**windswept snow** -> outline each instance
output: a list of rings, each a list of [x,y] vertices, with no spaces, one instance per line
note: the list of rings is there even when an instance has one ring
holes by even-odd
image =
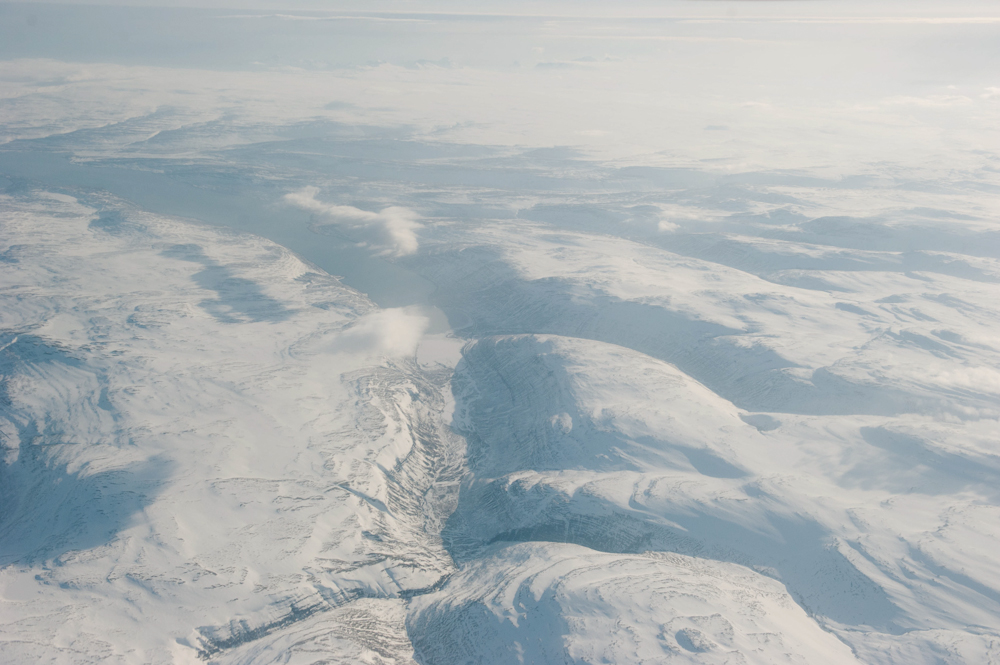
[[[736,563],[781,580],[803,608],[854,648],[880,652],[879,659],[890,657],[896,641],[911,642],[924,631],[939,629],[934,639],[963,643],[967,625],[982,625],[1000,610],[992,585],[979,585],[938,557],[948,548],[940,529],[956,515],[966,515],[994,493],[999,467],[994,456],[960,443],[964,428],[937,429],[938,440],[952,440],[950,454],[914,432],[914,417],[863,419],[868,425],[855,430],[840,417],[779,416],[783,421],[766,433],[744,422],[754,420],[671,366],[617,346],[568,338],[523,336],[481,340],[468,350],[456,373],[456,385],[464,387],[458,407],[469,448],[470,479],[444,534],[459,561],[475,561],[497,541],[550,541],[575,543],[597,551],[629,553],[664,551]],[[549,412],[569,413],[575,423],[572,432],[554,431],[542,417]],[[996,579],[994,565],[981,561],[975,580]],[[939,502],[946,486],[955,496],[944,509]],[[977,539],[995,532],[983,521]],[[914,461],[901,465],[901,454]]]
[[[997,10],[988,4],[646,3],[617,4],[438,6],[267,11],[0,5],[0,659],[5,663],[419,663],[768,663],[969,664],[1000,662],[1000,171]]]
[[[431,662],[450,662],[460,653],[466,662],[531,662],[842,663],[856,662],[847,646],[821,630],[775,581],[739,566],[674,554],[614,555],[599,553],[580,546],[536,543],[510,546],[465,568],[459,576],[452,577],[440,593],[415,598],[408,626],[422,655]]]
[[[446,427],[442,376],[416,366],[411,357],[426,320],[394,310],[379,311],[366,298],[267,241],[131,210],[112,199],[99,203],[120,210],[102,215],[72,196],[32,192],[3,198],[4,283],[3,328],[8,331],[3,350],[4,402],[3,536],[4,650],[6,660],[170,662],[172,655],[251,654],[277,648],[284,654],[313,648],[317,639],[345,663],[376,654],[405,663],[411,650],[398,615],[403,596],[438,583],[452,565],[431,525],[440,504],[428,492],[446,476],[460,445]],[[345,613],[337,609],[361,597],[372,600]],[[358,631],[374,632],[367,641],[351,638]]]

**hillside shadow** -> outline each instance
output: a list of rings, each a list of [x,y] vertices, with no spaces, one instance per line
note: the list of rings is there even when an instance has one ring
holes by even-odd
[[[493,545],[508,542],[569,542],[598,551],[616,553],[663,551],[740,564],[781,581],[795,600],[808,611],[850,626],[867,626],[889,633],[899,633],[901,613],[884,590],[851,563],[831,531],[819,522],[786,506],[781,498],[762,492],[742,468],[710,450],[645,437],[637,443],[664,453],[642,458],[628,448],[627,438],[608,428],[587,427],[585,415],[569,399],[546,399],[564,379],[542,358],[553,351],[540,344],[535,362],[515,362],[509,348],[518,340],[508,340],[495,354],[473,359],[475,347],[467,347],[457,369],[453,390],[457,419],[452,425],[467,439],[469,472],[459,492],[458,503],[442,531],[443,542],[457,564],[473,563]],[[652,481],[653,498],[634,496],[626,506],[600,490],[628,465],[617,460],[638,460],[637,472],[649,471],[649,479],[667,473],[696,482],[725,480],[726,501],[675,501],[669,489],[658,496]],[[553,410],[574,414],[573,436],[554,433],[546,415]],[[586,484],[560,480],[565,472],[599,472]],[[684,465],[674,463],[678,454],[686,458]]]
[[[489,663],[499,665],[520,665],[526,663],[545,663],[566,662],[564,640],[573,630],[559,611],[546,611],[546,607],[559,608],[556,597],[559,592],[558,585],[546,586],[540,594],[535,588],[531,577],[518,584],[505,600],[511,606],[523,610],[520,625],[503,614],[494,612],[488,603],[474,597],[459,605],[450,606],[447,611],[427,611],[408,614],[406,622],[407,632],[413,644],[415,660],[422,665],[433,665],[456,662],[455,654],[481,654],[483,645],[490,645]],[[525,630],[525,624],[530,625],[530,640]],[[483,662],[471,659],[463,662]],[[533,608],[529,615],[525,608]]]
[[[203,269],[191,277],[200,288],[216,292],[219,298],[203,300],[197,304],[222,323],[237,323],[266,321],[275,322],[286,320],[294,313],[279,301],[267,295],[258,284],[248,279],[236,276],[231,268],[215,261],[205,255],[200,246],[192,244],[177,244],[163,251],[161,255],[203,265]]]
[[[807,380],[791,371],[800,367],[764,344],[744,344],[745,331],[710,322],[658,305],[625,300],[557,278],[526,280],[493,248],[477,247],[433,255],[434,266],[425,266],[427,276],[439,286],[431,301],[446,314],[453,329],[468,339],[499,335],[549,334],[593,340],[625,347],[670,363],[723,398],[746,411],[814,415],[894,415],[910,412],[921,405],[905,392],[883,386],[858,384],[820,367]]]
[[[94,471],[84,449],[88,443],[67,442],[62,424],[46,416],[41,420],[18,408],[16,391],[11,386],[25,372],[35,372],[40,367],[58,372],[61,368],[88,371],[83,362],[37,338],[21,335],[7,345],[0,354],[0,414],[15,427],[17,436],[16,457],[8,452],[6,463],[0,463],[0,567],[15,562],[29,565],[37,561],[56,559],[72,551],[92,549],[112,542],[118,533],[130,525],[134,517],[152,503],[166,479],[171,475],[172,463],[159,457],[115,467]],[[103,397],[96,402],[105,406],[82,404],[82,408],[105,408],[111,404]]]
[[[862,427],[860,431],[864,441],[881,452],[878,459],[870,459],[852,468],[838,480],[843,487],[876,488],[902,494],[911,493],[930,495],[951,495],[973,489],[995,500],[1000,494],[1000,457],[984,455],[966,455],[941,449],[925,439],[881,427]]]

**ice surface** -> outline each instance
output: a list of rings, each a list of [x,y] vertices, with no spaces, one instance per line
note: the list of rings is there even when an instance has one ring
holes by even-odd
[[[269,8],[246,2],[219,9],[0,4],[0,660],[6,663],[782,663],[974,664],[1000,661],[1000,270],[997,10],[988,4],[735,3],[512,4]]]

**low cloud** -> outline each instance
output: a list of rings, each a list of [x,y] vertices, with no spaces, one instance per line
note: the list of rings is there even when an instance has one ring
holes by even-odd
[[[933,378],[935,384],[965,389],[983,393],[989,393],[1000,394],[1000,372],[988,367],[960,367],[937,373]]]
[[[319,189],[315,187],[306,187],[283,197],[287,202],[327,219],[332,223],[348,231],[380,255],[387,256],[401,256],[415,253],[418,248],[416,230],[422,227],[415,212],[403,207],[389,207],[377,212],[366,211],[355,207],[325,203],[316,199]]]
[[[415,352],[418,344],[429,324],[429,320],[415,308],[394,308],[381,310],[361,317],[351,326],[342,332],[333,342],[330,350],[357,355],[371,355],[397,357],[412,356]]]

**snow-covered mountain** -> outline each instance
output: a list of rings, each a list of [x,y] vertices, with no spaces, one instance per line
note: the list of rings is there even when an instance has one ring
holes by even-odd
[[[986,4],[632,3],[612,11],[597,5],[426,7],[175,9],[2,4],[0,13],[0,661],[14,663],[754,663],[977,664],[1000,660],[1000,225],[996,9]]]
[[[368,630],[381,653],[407,654],[400,599],[436,584],[452,566],[438,535],[462,446],[445,421],[447,374],[436,365],[420,366],[412,356],[427,320],[402,310],[379,310],[369,300],[270,242],[126,209],[109,213],[118,201],[102,200],[103,215],[69,195],[34,192],[3,198],[4,253],[4,406],[3,535],[5,651],[11,659],[42,660],[46,654],[70,661],[122,658],[139,662],[167,662],[188,652],[208,657],[255,640],[250,651],[274,649],[267,638],[276,631],[304,649],[321,625],[341,621],[337,631]],[[366,644],[322,633],[322,640],[346,662],[362,657]],[[361,599],[367,601],[343,616],[329,612]]]

